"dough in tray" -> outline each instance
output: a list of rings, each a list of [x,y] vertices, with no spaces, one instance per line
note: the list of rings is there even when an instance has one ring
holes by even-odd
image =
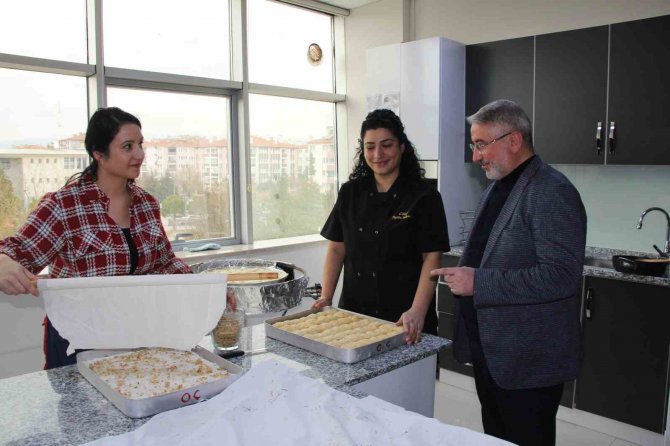
[[[190,351],[185,351],[162,348],[145,348],[129,352],[93,360],[87,362],[88,367],[116,391],[128,399],[138,399],[152,397],[166,394],[189,388],[194,386],[228,377],[230,373],[213,363]]]
[[[275,323],[274,327],[335,347],[347,349],[357,348],[387,339],[403,332],[403,328],[387,323],[383,323],[332,308],[325,311],[308,315],[304,317]]]

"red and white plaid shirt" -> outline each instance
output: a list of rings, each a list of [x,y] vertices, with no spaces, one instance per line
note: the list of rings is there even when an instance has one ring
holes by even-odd
[[[46,266],[50,264],[50,278],[57,278],[128,275],[130,271],[130,251],[121,229],[108,214],[109,208],[109,199],[95,183],[87,178],[67,185],[55,192],[46,194],[16,235],[0,241],[0,252],[19,262],[36,275]],[[134,275],[151,274],[191,273],[190,268],[180,259],[176,258],[161,222],[159,204],[155,198],[130,181],[128,187],[131,195],[130,216],[130,231],[138,252],[138,262]]]

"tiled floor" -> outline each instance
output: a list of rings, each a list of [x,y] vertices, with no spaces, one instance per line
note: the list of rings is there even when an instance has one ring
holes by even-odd
[[[657,434],[579,411],[567,409],[560,407],[557,419],[557,446],[663,446],[663,437]],[[434,417],[443,422],[454,425],[465,427],[476,431],[483,432],[481,421],[480,406],[474,387],[474,383],[471,378],[441,369],[440,378],[436,383]],[[629,441],[633,439],[637,442]]]

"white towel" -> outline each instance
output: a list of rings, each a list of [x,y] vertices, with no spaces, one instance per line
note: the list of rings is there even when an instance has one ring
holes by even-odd
[[[226,302],[226,274],[175,274],[166,275],[98,277],[38,280],[38,290],[44,299],[47,316],[60,335],[69,341],[68,354],[77,349],[124,349],[142,347],[164,347],[190,351],[207,333],[212,330],[225,310]]]

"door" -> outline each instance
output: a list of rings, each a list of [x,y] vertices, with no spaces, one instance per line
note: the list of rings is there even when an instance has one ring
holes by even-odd
[[[607,87],[608,26],[596,27],[536,36],[536,54],[534,140],[535,151],[547,163],[574,164],[604,164],[605,156]]]
[[[659,433],[663,432],[668,391],[667,383],[670,334],[667,323],[670,317],[670,287],[649,285],[624,281],[592,277],[586,277],[583,317],[584,339],[584,362],[576,384],[575,407],[579,409]]]

